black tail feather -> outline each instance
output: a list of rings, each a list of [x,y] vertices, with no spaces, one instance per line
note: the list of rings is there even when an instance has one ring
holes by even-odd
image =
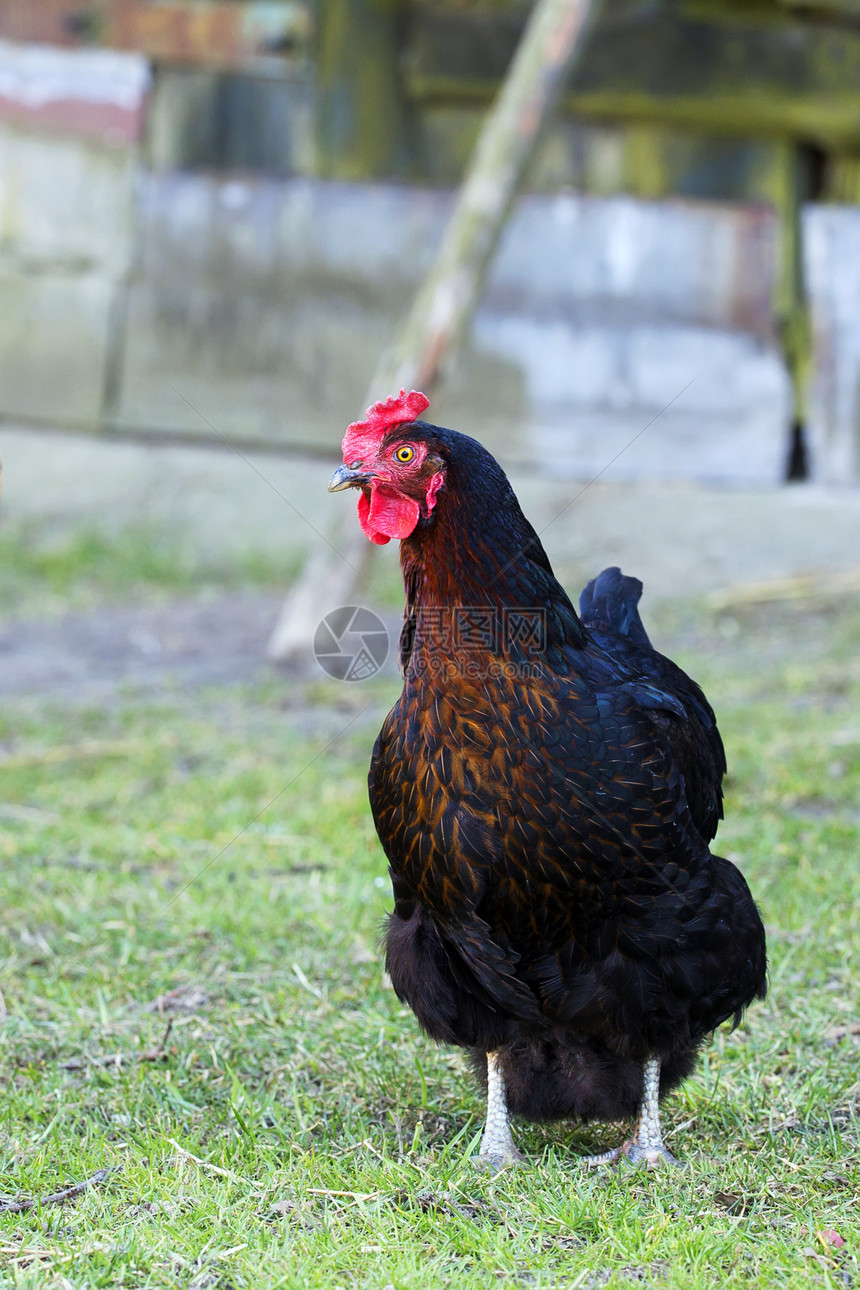
[[[590,581],[580,596],[580,617],[588,629],[609,631],[646,647],[653,648],[642,623],[637,608],[643,589],[641,581],[635,577],[623,575],[617,565],[604,570],[595,578]]]

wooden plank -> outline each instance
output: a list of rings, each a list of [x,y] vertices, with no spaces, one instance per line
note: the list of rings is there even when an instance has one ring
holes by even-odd
[[[601,22],[595,26],[562,106],[570,112],[600,120],[674,123],[711,133],[791,136],[820,141],[825,146],[849,147],[860,139],[860,28],[826,15],[811,21],[773,7],[769,19],[762,19],[762,7],[726,6],[723,20],[696,17],[669,0],[644,6],[632,0],[608,0]],[[486,39],[488,16],[478,11],[422,5],[415,12],[407,60],[410,90],[421,100],[486,103],[503,75],[517,37],[516,15],[498,21],[494,42]]]
[[[236,3],[232,0],[214,0],[202,5],[182,0],[58,0],[6,0],[0,8],[0,37],[16,41],[49,43],[69,47],[94,44],[139,52],[150,58],[175,63],[221,68],[238,68],[280,61],[283,55],[304,51],[310,38],[311,24],[309,5],[298,0],[269,0],[265,3]]]
[[[860,0],[680,0],[685,13],[720,21],[735,21],[738,17],[745,19],[753,18],[759,21],[779,21],[788,16],[799,16],[808,21],[855,20],[860,17]]]
[[[409,175],[414,169],[417,149],[411,133],[400,67],[406,8],[404,0],[321,0],[317,47],[315,131],[317,152],[317,172],[321,177],[350,180]]]

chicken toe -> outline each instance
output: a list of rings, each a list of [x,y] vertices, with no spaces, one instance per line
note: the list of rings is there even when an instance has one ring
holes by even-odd
[[[619,1163],[624,1160],[633,1165],[644,1164],[650,1169],[663,1165],[677,1166],[679,1162],[663,1144],[659,1113],[660,1061],[651,1059],[644,1064],[642,1098],[632,1137],[620,1146],[605,1152],[584,1158],[583,1163],[594,1166],[600,1166]]]

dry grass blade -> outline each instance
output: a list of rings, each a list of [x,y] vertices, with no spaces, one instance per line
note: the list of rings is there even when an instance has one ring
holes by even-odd
[[[167,1138],[166,1141],[175,1148],[182,1158],[187,1160],[199,1167],[224,1178],[249,1190],[261,1196],[260,1189],[256,1187],[249,1179],[243,1178],[232,1171],[216,1165],[196,1155],[184,1148],[173,1138]]]
[[[828,599],[860,591],[860,568],[846,571],[810,573],[793,577],[745,584],[710,593],[705,601],[712,610],[727,610],[760,604],[808,600]]]

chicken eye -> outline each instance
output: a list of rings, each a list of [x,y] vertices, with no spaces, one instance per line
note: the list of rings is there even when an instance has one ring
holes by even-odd
[[[396,450],[395,455],[396,460],[402,463],[407,463],[413,459],[414,455],[414,449],[407,445],[403,445]]]

